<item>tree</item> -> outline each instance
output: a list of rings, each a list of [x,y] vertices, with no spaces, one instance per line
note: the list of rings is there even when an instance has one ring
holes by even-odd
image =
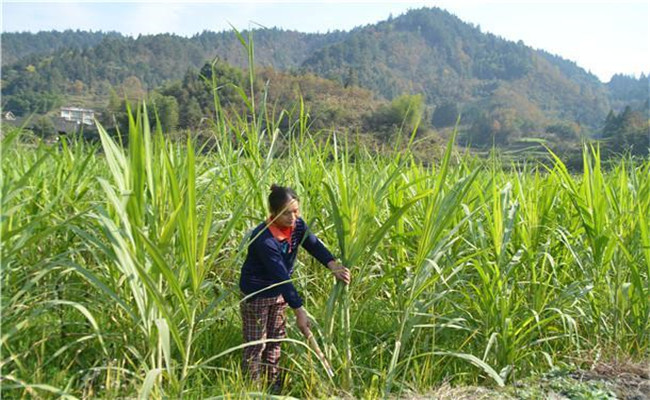
[[[422,118],[424,111],[424,97],[420,94],[415,95],[403,95],[393,100],[390,105],[390,117],[393,123],[403,124],[405,131],[412,131]]]
[[[29,101],[25,99],[22,96],[14,95],[9,97],[6,101],[6,103],[3,108],[4,110],[13,112],[15,115],[22,116],[29,113],[31,109]]]
[[[369,116],[367,123],[369,129],[378,133],[385,135],[390,135],[400,131],[409,133],[413,131],[417,125],[421,129],[420,123],[425,109],[424,99],[422,95],[403,95],[396,98],[389,104],[381,107]]]
[[[460,139],[463,144],[482,147],[506,145],[514,140],[519,134],[516,124],[514,111],[509,109],[498,109],[490,113],[482,112],[475,119],[468,131],[464,132]]]
[[[228,104],[241,102],[241,98],[235,87],[243,88],[247,88],[248,84],[244,77],[244,72],[240,69],[221,62],[213,63],[205,63],[201,70],[198,78],[202,84],[197,87],[204,92],[202,97],[206,99],[206,103],[211,104],[213,100],[212,91],[212,85],[213,79],[216,84],[221,105],[223,106]],[[205,108],[208,104],[202,104]]]
[[[36,119],[32,127],[33,132],[37,135],[41,137],[46,138],[50,137],[56,134],[56,128],[50,118],[46,116],[41,116]]]
[[[561,122],[559,123],[553,124],[546,127],[545,132],[555,135],[559,139],[563,141],[574,141],[578,140],[580,136],[581,130],[580,126],[574,122]]]
[[[143,87],[140,79],[135,76],[131,75],[124,79],[122,83],[121,88],[122,96],[126,98],[132,102],[138,102],[144,99],[146,92]]]
[[[182,128],[192,128],[197,127],[203,115],[200,105],[196,98],[192,97],[189,100],[181,105],[179,120],[179,126]]]
[[[650,147],[650,123],[647,117],[647,111],[643,110],[633,110],[630,106],[626,106],[624,110],[618,115],[611,110],[605,121],[601,136],[605,141],[605,149],[611,153],[629,152],[634,155],[647,155]]]
[[[164,96],[157,92],[152,92],[149,98],[148,111],[148,115],[150,123],[155,123],[157,117],[162,129],[163,133],[172,133],[178,127],[179,121],[179,109],[177,100],[171,96]]]
[[[454,125],[458,118],[459,114],[458,105],[454,102],[446,102],[437,107],[434,112],[432,118],[432,125],[437,128],[440,128]]]
[[[72,89],[75,94],[79,95],[83,93],[85,87],[82,81],[76,79],[72,85]]]
[[[344,88],[347,88],[351,86],[357,86],[358,84],[358,76],[356,68],[348,67],[348,71],[344,81]]]

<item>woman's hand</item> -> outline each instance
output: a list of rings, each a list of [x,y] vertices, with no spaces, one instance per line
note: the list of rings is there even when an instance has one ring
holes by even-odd
[[[347,286],[350,282],[351,277],[349,269],[333,260],[326,265],[332,272],[335,276],[337,280],[344,282]]]
[[[311,334],[310,327],[310,323],[306,312],[303,307],[299,307],[301,308],[293,309],[296,317],[296,322],[299,329],[307,339]]]

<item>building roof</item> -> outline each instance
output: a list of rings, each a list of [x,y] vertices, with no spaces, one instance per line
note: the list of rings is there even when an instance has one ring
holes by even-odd
[[[92,109],[89,109],[77,107],[61,107],[61,111],[65,111],[63,110],[69,111],[73,111],[88,112],[92,113],[96,112]]]

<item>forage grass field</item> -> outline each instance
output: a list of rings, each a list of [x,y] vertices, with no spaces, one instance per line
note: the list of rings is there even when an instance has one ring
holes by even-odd
[[[398,395],[404,391],[424,392],[443,383],[501,386],[559,366],[587,364],[599,357],[622,357],[648,361],[649,338],[650,202],[650,162],[623,159],[603,170],[597,148],[585,147],[583,172],[574,175],[549,151],[549,163],[502,166],[496,158],[483,160],[455,154],[452,140],[438,162],[422,165],[407,150],[392,154],[376,154],[321,132],[312,134],[297,122],[291,132],[267,131],[250,122],[215,126],[216,144],[207,151],[190,139],[180,144],[165,139],[161,130],[150,130],[144,111],[133,115],[126,148],[100,128],[100,145],[72,139],[48,145],[19,130],[9,131],[2,140],[2,398],[221,398],[262,395],[261,389],[243,378],[239,366],[242,345],[237,282],[248,230],[266,216],[265,198],[272,181],[292,185],[300,195],[304,219],[354,273],[350,287],[337,286],[325,269],[303,253],[294,279],[312,316],[319,342],[336,373],[331,379],[291,322],[284,350],[287,395],[314,399],[335,394],[369,398]]]
[[[351,271],[353,278],[349,287],[338,286],[331,275],[303,251],[294,279],[313,321],[314,332],[335,373],[332,379],[290,320],[283,355],[286,395],[303,398],[343,397],[370,398],[394,397],[406,392],[424,393],[443,384],[497,387],[516,383],[534,374],[568,366],[585,367],[600,359],[630,359],[648,363],[650,335],[650,161],[623,158],[604,167],[597,147],[584,146],[582,172],[573,174],[550,150],[546,161],[504,165],[497,156],[481,159],[457,153],[452,137],[436,162],[423,163],[411,154],[408,137],[393,152],[373,153],[357,142],[330,132],[311,132],[304,108],[284,115],[293,122],[283,130],[269,115],[263,98],[253,99],[239,89],[249,113],[229,118],[220,108],[215,89],[215,115],[210,143],[201,145],[191,137],[181,143],[168,139],[142,108],[131,113],[129,130],[117,138],[99,127],[101,141],[94,144],[71,138],[49,145],[18,129],[3,131],[1,185],[2,285],[1,398],[183,398],[190,399],[262,397],[265,389],[247,381],[240,371],[242,341],[237,280],[246,249],[247,232],[266,217],[268,188],[272,182],[293,186],[300,196],[303,218]]]

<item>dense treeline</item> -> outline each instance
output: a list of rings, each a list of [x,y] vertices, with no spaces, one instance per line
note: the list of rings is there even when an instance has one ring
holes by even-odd
[[[3,67],[17,62],[27,56],[35,54],[44,55],[50,54],[64,48],[76,48],[80,49],[92,47],[98,44],[107,38],[124,38],[121,34],[116,32],[112,32],[71,30],[60,31],[42,31],[37,33],[23,32],[3,32],[2,37],[2,53],[1,62]]]
[[[403,95],[389,102],[370,91],[356,86],[345,87],[336,82],[310,74],[287,74],[272,68],[261,68],[255,75],[255,83],[253,87],[254,98],[263,99],[267,109],[264,123],[271,123],[286,131],[299,115],[313,129],[330,129],[346,132],[373,132],[380,138],[388,138],[401,131],[411,132],[418,126],[418,132],[423,133],[430,127],[427,121],[419,122],[427,114],[422,95]],[[248,77],[243,70],[220,61],[205,63],[200,70],[189,69],[181,80],[171,82],[147,93],[125,87],[120,93],[112,92],[108,105],[102,114],[102,123],[107,127],[115,127],[123,131],[128,130],[127,104],[133,106],[143,99],[149,104],[149,118],[155,121],[156,113],[165,132],[188,130],[199,133],[211,130],[219,112],[232,116],[246,114],[246,102],[239,88],[248,87]]]
[[[648,104],[650,101],[650,76],[643,74],[638,78],[621,74],[615,74],[607,85],[609,93],[610,100],[613,110],[618,111],[624,110],[626,106],[638,109],[643,109],[648,110]]]

